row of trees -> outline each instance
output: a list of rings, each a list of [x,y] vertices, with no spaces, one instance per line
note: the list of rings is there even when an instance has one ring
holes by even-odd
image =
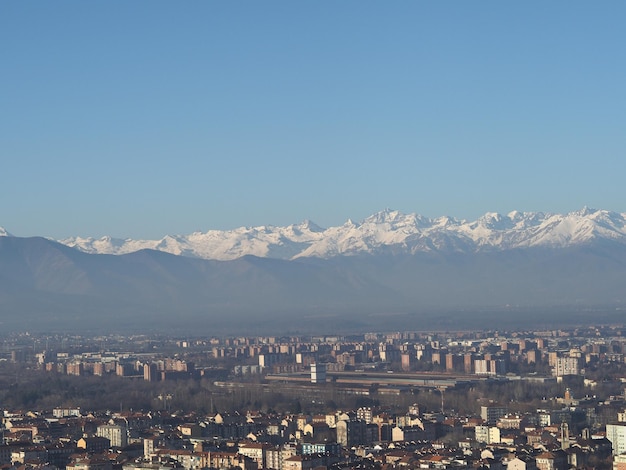
[[[384,405],[400,411],[405,410],[413,403],[419,403],[423,409],[434,411],[441,410],[441,391],[416,388],[398,395],[377,394],[374,386],[369,396],[359,396],[346,393],[331,383],[315,388],[305,388],[283,384],[265,384],[258,382],[238,383],[231,386],[221,386],[207,378],[199,380],[187,379],[152,383],[141,379],[112,376],[92,376],[76,377],[23,368],[18,364],[3,362],[0,366],[0,401],[3,407],[11,409],[51,409],[57,407],[77,407],[96,411],[125,409],[146,410],[178,410],[205,413],[256,410],[264,411],[321,413],[338,410],[352,409],[364,406]],[[590,392],[579,379],[564,383],[539,383],[523,381],[484,381],[459,389],[449,389],[444,392],[444,406],[447,411],[453,410],[466,415],[477,414],[481,404],[490,400],[506,405],[513,411],[521,412],[556,406],[550,399],[563,396],[568,387],[576,397],[582,397]],[[593,393],[602,398],[623,393],[619,381],[608,380],[598,384]]]

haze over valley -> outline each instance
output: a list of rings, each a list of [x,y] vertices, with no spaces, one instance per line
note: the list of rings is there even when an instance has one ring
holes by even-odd
[[[344,331],[389,328],[443,329],[497,325],[509,326],[532,320],[548,325],[620,319],[626,281],[626,226],[624,214],[585,208],[567,215],[512,212],[504,216],[491,212],[475,221],[461,221],[448,217],[433,219],[386,209],[361,221],[324,229],[311,222],[283,227],[270,226],[165,237],[159,241],[72,238],[60,241],[15,237],[5,230],[0,240],[0,298],[4,328],[68,328],[117,330],[128,328],[172,328],[185,331],[201,329],[218,332],[273,331],[318,332],[330,328]]]

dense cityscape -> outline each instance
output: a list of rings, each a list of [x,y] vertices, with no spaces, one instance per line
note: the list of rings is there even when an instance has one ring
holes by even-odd
[[[0,463],[3,469],[64,468],[86,470],[184,469],[225,468],[292,470],[319,468],[408,468],[511,469],[626,468],[626,384],[626,328],[622,325],[540,331],[402,332],[349,335],[228,337],[103,336],[8,334],[2,338],[0,370],[0,406],[3,411]]]

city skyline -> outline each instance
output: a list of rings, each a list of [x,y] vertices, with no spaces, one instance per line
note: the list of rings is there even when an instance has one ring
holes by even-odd
[[[580,2],[506,4],[376,3],[371,2],[238,4],[193,2],[181,6],[164,2],[87,4],[62,0],[53,4],[11,3],[1,6],[0,39],[7,47],[0,77],[1,97],[0,136],[4,167],[0,177],[0,225],[17,236],[159,238],[165,235],[263,225],[285,226],[310,219],[324,228],[363,218],[385,208],[432,217],[447,215],[471,221],[487,212],[535,211],[567,213],[587,206],[624,213],[625,96],[626,67],[622,21],[625,5],[613,1],[598,6]]]

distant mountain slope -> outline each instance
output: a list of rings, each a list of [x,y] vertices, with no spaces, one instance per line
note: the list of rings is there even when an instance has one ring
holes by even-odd
[[[344,331],[379,329],[427,329],[493,326],[499,324],[531,322],[528,327],[566,321],[598,321],[602,318],[622,318],[626,297],[626,245],[618,239],[594,237],[585,243],[566,247],[535,246],[506,250],[452,251],[434,250],[409,254],[388,250],[327,258],[309,257],[285,260],[247,256],[231,261],[204,260],[148,250],[118,256],[89,254],[43,238],[0,237],[0,327],[5,329],[141,331],[164,330],[211,333],[297,332]],[[598,307],[610,316],[605,317],[587,312]]]
[[[568,214],[528,213],[514,211],[506,215],[488,213],[473,222],[446,217],[431,219],[415,214],[406,215],[396,211],[386,210],[373,215],[358,223],[350,221],[339,227],[321,228],[310,222],[284,227],[265,226],[224,231],[213,230],[185,235],[167,236],[160,240],[141,240],[104,238],[98,239],[74,237],[59,242],[88,253],[101,254],[125,254],[144,249],[150,249],[190,257],[217,260],[232,260],[248,255],[286,260],[306,257],[331,258],[337,256],[368,254],[413,254],[425,252],[455,252],[468,253],[536,247],[565,247],[576,246],[600,239],[626,243],[626,214],[585,208]]]
[[[382,298],[389,295],[388,289],[352,273],[343,273],[341,268],[247,256],[240,259],[226,262],[195,259],[149,250],[145,250],[121,256],[87,254],[43,238],[0,237],[0,321],[4,323],[18,323],[27,318],[36,318],[40,326],[54,320],[65,326],[74,319],[91,328],[98,324],[112,326],[117,323],[147,327],[166,324],[182,326],[187,322],[196,321],[235,324],[242,318],[250,324],[280,314],[324,311],[328,308],[367,306],[358,299],[362,295],[379,294]]]

